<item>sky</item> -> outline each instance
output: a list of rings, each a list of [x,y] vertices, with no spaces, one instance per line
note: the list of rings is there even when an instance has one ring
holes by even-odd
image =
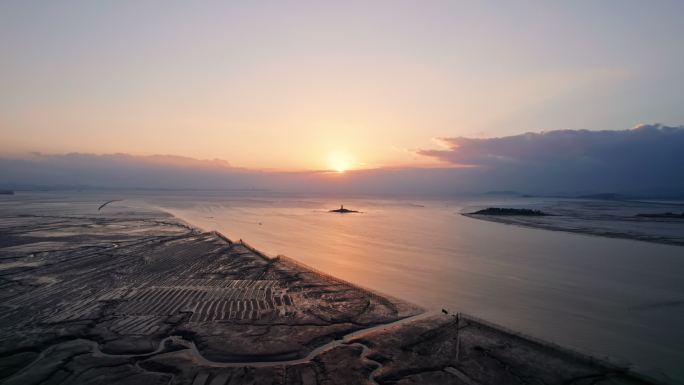
[[[322,171],[460,167],[438,151],[453,151],[453,143],[443,138],[493,139],[560,130],[629,130],[641,124],[661,123],[675,128],[684,123],[684,2],[678,1],[418,1],[207,1],[202,3],[187,1],[0,1],[0,158],[35,161],[37,152],[46,157],[77,153],[94,157],[121,154],[140,160],[161,154],[175,163],[215,160],[237,169],[271,172],[315,172]]]

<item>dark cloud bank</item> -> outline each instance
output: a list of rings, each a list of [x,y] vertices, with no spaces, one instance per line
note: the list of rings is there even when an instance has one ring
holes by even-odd
[[[268,172],[235,168],[220,160],[207,161],[171,156],[94,155],[84,154],[50,155],[33,154],[23,159],[0,159],[0,185],[7,187],[28,186],[82,186],[127,188],[202,189],[264,189],[298,192],[335,193],[432,194],[438,195],[496,190],[513,190],[534,194],[615,192],[627,194],[655,196],[684,196],[684,126],[642,125],[630,130],[610,131],[563,130],[485,139],[463,138],[442,138],[449,148],[442,150],[418,150],[420,154],[438,159],[455,167],[447,168],[411,168],[364,170],[338,175],[322,172]]]
[[[525,134],[491,139],[443,138],[444,142],[449,146],[449,150],[422,150],[421,154],[434,157],[453,164],[476,166],[475,179],[491,187],[505,187],[536,192],[573,191],[606,191],[668,195],[684,193],[684,126],[673,127],[656,124],[652,125],[641,125],[629,130],[611,131],[566,130]]]

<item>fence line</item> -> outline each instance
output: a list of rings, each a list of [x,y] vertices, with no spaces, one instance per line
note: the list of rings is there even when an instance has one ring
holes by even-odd
[[[268,262],[273,262],[277,261],[278,257],[271,257],[266,254],[263,252],[255,248],[244,241],[244,240],[240,239],[237,243],[237,244],[241,245],[248,250]]]
[[[270,257],[261,251],[248,244],[244,240],[240,239],[236,242],[233,241],[229,238],[220,232],[215,230],[211,232],[226,242],[231,246],[238,244],[244,247],[251,252],[255,254],[265,260],[269,262],[275,261],[279,257]]]
[[[212,231],[213,234],[225,241],[231,246],[235,243],[234,242],[219,231]]]
[[[276,258],[294,265],[303,270],[305,270],[318,275],[327,280],[337,284],[347,285],[363,292],[372,298],[388,307],[393,311],[399,313],[396,305],[386,298],[371,290],[360,286],[356,284],[337,277],[307,265],[284,255],[278,255]]]

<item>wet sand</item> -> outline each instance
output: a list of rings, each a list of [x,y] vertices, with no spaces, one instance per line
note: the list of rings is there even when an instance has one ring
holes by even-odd
[[[202,232],[163,212],[129,208],[122,203],[68,202],[18,201],[0,206],[0,382],[4,384],[77,384],[92,383],[217,385],[234,384],[512,384],[533,383],[556,384],[646,384],[654,382],[631,372],[626,364],[603,361],[513,333],[466,315],[425,313],[420,307],[376,293],[314,270],[286,257],[271,258],[240,242],[235,242],[216,232]]]

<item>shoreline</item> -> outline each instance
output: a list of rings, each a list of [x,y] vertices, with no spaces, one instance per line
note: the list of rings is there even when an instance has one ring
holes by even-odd
[[[386,299],[396,304],[403,304],[409,306],[415,307],[422,312],[418,314],[434,312],[439,312],[439,309],[427,309],[424,305],[412,303],[388,294],[362,286],[356,283],[351,282],[322,271],[316,268],[299,261],[295,258],[289,257],[283,254],[272,256],[256,248],[242,239],[235,241],[216,229],[204,229],[179,216],[168,209],[157,206],[153,208],[171,216],[176,220],[181,222],[190,229],[201,232],[211,232],[230,245],[241,245],[256,255],[268,262],[281,261],[286,261],[298,267],[298,268],[307,270],[312,273],[355,288],[377,298]],[[415,316],[411,314],[409,317]]]
[[[274,256],[260,250],[242,239],[235,241],[216,229],[203,228],[187,220],[170,209],[158,206],[153,206],[154,209],[165,213],[171,216],[176,220],[181,222],[189,228],[202,232],[210,232],[222,239],[230,245],[239,244],[270,263],[275,260],[281,260],[288,261],[300,268],[305,269],[313,273],[356,288],[365,292],[373,296],[390,300],[391,302],[404,304],[410,306],[416,307],[423,312],[439,312],[440,308],[429,309],[422,304],[418,304],[404,300],[395,296],[348,281],[325,272],[304,263],[296,259],[283,254],[278,254]]]
[[[672,246],[684,246],[684,240],[680,240],[675,241],[667,239],[656,238],[652,236],[640,236],[629,233],[616,233],[607,231],[595,230],[588,228],[562,228],[562,227],[522,220],[517,220],[511,217],[465,213],[460,213],[460,215],[473,219],[494,223],[516,226],[526,228],[560,232],[606,238],[645,242],[656,244]]]

